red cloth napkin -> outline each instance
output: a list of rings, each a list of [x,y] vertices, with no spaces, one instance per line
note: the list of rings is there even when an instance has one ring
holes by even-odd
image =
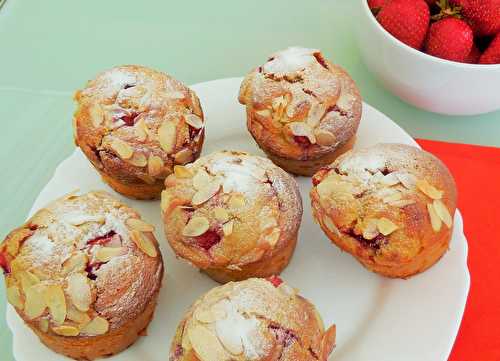
[[[500,148],[487,147],[422,140],[416,141],[426,150],[437,156],[447,165],[454,176],[458,187],[459,200],[458,204],[464,219],[464,226],[469,248],[468,265],[471,275],[471,287],[462,323],[454,347],[448,361],[500,361],[500,194]]]

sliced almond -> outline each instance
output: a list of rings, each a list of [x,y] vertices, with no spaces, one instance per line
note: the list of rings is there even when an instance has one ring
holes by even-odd
[[[340,232],[338,228],[335,224],[331,218],[325,215],[323,218],[323,223],[326,228],[332,233],[338,237],[340,237]]]
[[[223,230],[224,235],[227,236],[231,235],[233,231],[234,221],[230,221],[224,224],[222,228]]]
[[[195,129],[201,129],[203,126],[203,122],[201,118],[194,114],[189,114],[184,116],[185,120],[186,123]]]
[[[53,284],[51,285],[47,285],[44,292],[44,297],[50,313],[54,322],[59,324],[63,323],[66,317],[66,302],[64,293],[62,287],[59,285]]]
[[[48,319],[44,318],[39,320],[39,327],[42,332],[47,333],[48,331],[49,326],[49,322]]]
[[[442,226],[442,221],[440,217],[438,215],[434,207],[433,203],[428,203],[427,206],[428,212],[430,217],[431,225],[433,229],[435,232],[439,232]]]
[[[148,160],[144,154],[142,153],[135,152],[131,158],[127,160],[127,163],[137,167],[145,167],[147,164],[148,166]]]
[[[399,184],[399,179],[394,173],[390,173],[386,175],[380,180],[380,184],[381,183],[388,186],[393,186]]]
[[[169,121],[164,121],[161,125],[158,130],[158,136],[159,142],[163,150],[169,153],[173,152],[176,144],[176,126],[173,122]]]
[[[164,167],[164,163],[163,159],[158,156],[154,155],[151,155],[147,163],[148,165],[148,174],[154,177],[157,176],[162,172]]]
[[[390,205],[401,208],[412,204],[415,204],[416,202],[415,200],[407,199],[403,199],[401,200],[390,202]]]
[[[72,302],[75,307],[79,310],[83,312],[88,311],[90,306],[91,300],[91,290],[88,279],[87,277],[80,273],[73,273],[68,276],[67,281],[67,287],[66,291]]]
[[[262,117],[267,118],[271,116],[271,111],[268,109],[262,109],[264,110],[259,110],[255,112],[258,115]]]
[[[338,182],[334,179],[329,177],[321,182],[316,186],[316,189],[320,198],[329,198],[330,196],[335,190],[339,182]]]
[[[201,189],[207,185],[211,181],[211,177],[204,169],[200,169],[195,175],[193,178],[193,185],[197,190]]]
[[[62,273],[64,275],[68,274],[72,272],[79,272],[84,271],[88,262],[88,258],[86,254],[83,252],[79,252],[73,255],[63,263]]]
[[[68,325],[60,325],[62,326],[57,326],[52,328],[52,331],[57,334],[62,336],[71,337],[78,336],[80,332],[80,330],[76,327]]]
[[[437,189],[426,181],[427,180],[418,180],[416,183],[417,188],[426,195],[432,199],[441,199],[444,192]]]
[[[6,294],[8,302],[15,307],[21,311],[24,307],[23,300],[22,300],[20,291],[18,287],[16,286],[11,286],[6,289]]]
[[[103,263],[108,262],[113,258],[122,255],[126,252],[126,248],[122,247],[100,247],[97,251],[95,255],[97,260]]]
[[[233,355],[240,355],[243,351],[243,346],[241,338],[240,333],[236,326],[231,319],[223,319],[221,320],[217,320],[215,324],[215,328],[217,335],[217,337],[222,344],[224,348],[228,351]]]
[[[440,200],[434,200],[433,202],[433,206],[435,211],[439,217],[448,228],[451,228],[453,221],[452,217],[445,204]]]
[[[156,183],[156,179],[148,174],[137,174],[137,177],[144,181],[147,184],[152,185]]]
[[[214,211],[214,215],[217,220],[221,222],[227,222],[229,219],[229,214],[227,210],[223,208],[219,207],[218,207],[213,210]]]
[[[377,220],[377,227],[380,233],[384,235],[384,236],[388,236],[389,235],[399,228],[399,227],[390,220],[384,217],[383,217]]]
[[[21,243],[33,233],[30,229],[23,228],[15,233],[8,241],[7,244],[7,252],[14,257],[18,254]]]
[[[197,356],[200,360],[207,361],[225,361],[229,359],[228,354],[227,354],[216,336],[205,327],[201,325],[196,325],[196,326],[188,328],[187,332],[191,344]]]
[[[189,148],[185,148],[181,150],[174,155],[174,159],[175,163],[180,164],[184,164],[188,163],[193,160],[193,156],[192,152]]]
[[[397,176],[401,184],[406,188],[410,190],[414,189],[416,185],[417,180],[415,176],[412,174],[408,173],[396,172],[396,176]]]
[[[104,119],[104,113],[102,107],[98,104],[96,104],[91,107],[90,106],[89,112],[90,118],[94,127],[98,127],[103,123]]]
[[[336,143],[336,138],[331,132],[321,129],[317,129],[314,133],[316,140],[317,144],[321,145],[322,146],[328,146],[332,145]]]
[[[210,309],[206,309],[202,307],[199,307],[195,309],[194,314],[194,318],[198,321],[202,323],[208,323],[206,324],[213,323],[216,319],[214,314]]]
[[[261,231],[278,226],[278,222],[277,222],[276,218],[268,216],[267,217],[263,217],[261,218],[259,223],[260,229]]]
[[[371,240],[375,238],[379,235],[379,233],[377,225],[377,219],[368,219],[363,222],[363,229],[362,234],[364,239],[369,240]]]
[[[209,200],[218,193],[221,187],[220,181],[217,179],[215,179],[200,189],[194,194],[192,199],[192,203],[194,206],[203,204]]]
[[[402,194],[398,192],[395,192],[383,198],[383,202],[385,203],[389,203],[400,200],[402,198]]]
[[[245,198],[243,195],[239,194],[235,194],[233,195],[232,195],[228,202],[228,206],[233,209],[239,209],[244,207],[246,203]]]
[[[144,119],[140,119],[135,125],[135,130],[134,128],[135,135],[140,142],[145,142],[148,136],[148,129],[146,123]]]
[[[16,278],[20,281],[22,289],[25,290],[31,287],[32,286],[39,284],[40,282],[39,278],[31,272],[29,271],[21,271],[16,274]]]
[[[190,237],[194,237],[199,236],[205,233],[209,228],[209,222],[207,218],[200,216],[195,217],[191,218],[184,228],[182,232],[183,236]]]
[[[45,287],[40,284],[28,288],[23,290],[25,296],[25,300],[24,313],[28,319],[34,319],[40,316],[44,313],[47,306],[44,296]]]
[[[268,243],[271,247],[274,247],[277,243],[280,237],[281,232],[279,228],[274,228],[270,233],[265,236],[264,237],[264,241]]]
[[[81,332],[88,335],[102,335],[108,332],[109,328],[109,322],[105,319],[101,317],[98,316],[93,319],[81,329]]]
[[[63,220],[68,223],[75,226],[79,226],[90,222],[99,223],[103,224],[105,220],[105,217],[100,215],[94,215],[86,213],[75,212],[72,212],[68,213],[63,216]]]
[[[301,122],[293,122],[289,124],[288,125],[293,135],[296,136],[300,136],[307,137],[309,141],[312,145],[316,143],[316,138],[313,131],[311,127],[305,123]]]
[[[126,221],[127,226],[138,231],[143,232],[154,232],[155,228],[154,226],[146,222],[141,219],[135,218],[128,218]]]
[[[132,230],[131,233],[131,237],[134,242],[141,251],[142,251],[147,255],[154,258],[158,256],[157,250],[153,242],[145,235],[143,233],[136,230]]]
[[[77,310],[78,309],[72,307],[68,307],[67,312],[67,319],[71,321],[75,322],[81,325],[85,325],[89,323],[91,319],[90,318],[87,313],[81,312]]]
[[[127,143],[124,141],[120,139],[116,138],[111,143],[111,148],[116,152],[119,157],[125,160],[129,159],[133,156],[134,152],[133,148]]]
[[[181,165],[175,165],[174,168],[174,173],[176,177],[181,178],[191,178],[193,175],[191,171],[186,167]]]
[[[313,128],[317,127],[319,125],[322,118],[326,111],[326,106],[321,103],[315,102],[311,107],[309,110],[308,116],[306,121],[309,126]]]

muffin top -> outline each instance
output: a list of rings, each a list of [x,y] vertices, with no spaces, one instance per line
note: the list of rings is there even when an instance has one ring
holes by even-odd
[[[425,248],[431,247],[451,231],[456,205],[457,193],[454,179],[444,164],[431,154],[415,147],[401,144],[379,144],[364,149],[351,151],[341,156],[331,165],[320,170],[313,178],[313,186],[311,193],[313,206],[317,211],[316,215],[325,227],[337,236],[347,236],[358,242],[357,253],[386,264],[399,263],[411,260]]]
[[[277,276],[268,280],[254,278],[239,282],[233,282],[214,288],[202,297],[191,307],[179,327],[171,349],[171,360],[176,361],[188,360],[211,361],[238,360],[236,361],[255,360],[275,361],[280,360],[326,360],[335,345],[335,329],[334,325],[326,333],[321,318],[313,305],[297,294],[297,291],[284,283]]]
[[[164,73],[137,65],[127,65],[113,68],[101,73],[82,90],[77,91],[74,97],[78,105],[74,117],[75,141],[98,169],[124,182],[153,184],[162,181],[172,170],[174,164],[184,164],[191,161],[200,152],[204,133],[203,115],[198,98],[188,87]]]
[[[105,334],[140,315],[159,289],[163,272],[163,265],[155,237],[152,233],[154,227],[141,220],[137,212],[103,192],[92,192],[81,196],[69,195],[54,202],[39,211],[23,226],[11,232],[0,246],[0,263],[4,269],[8,299],[25,321],[31,323],[44,332],[52,332],[65,336],[83,335],[88,336]]]
[[[325,59],[319,50],[294,47],[272,54],[265,64],[255,69],[246,76],[240,88],[239,102],[247,106],[248,128],[258,143],[282,157],[294,159],[317,158],[336,149],[349,141],[356,133],[361,116],[362,101],[358,90],[354,82],[346,72],[338,66],[332,64]]]
[[[206,268],[211,266],[224,267],[237,270],[239,266],[257,261],[266,255],[285,246],[288,239],[296,234],[300,224],[302,213],[302,203],[297,184],[294,179],[267,159],[241,152],[229,151],[221,151],[205,156],[186,166],[176,166],[173,174],[165,180],[166,188],[162,194],[162,206],[167,238],[177,254],[189,260],[200,268]]]

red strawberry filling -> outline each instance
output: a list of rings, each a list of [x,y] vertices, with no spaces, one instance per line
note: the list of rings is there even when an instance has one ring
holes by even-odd
[[[272,332],[274,333],[278,343],[282,344],[284,346],[282,347],[287,347],[297,340],[297,338],[293,332],[282,327],[278,325],[270,325],[269,327]]]
[[[122,245],[121,236],[112,230],[107,233],[101,236],[96,237],[87,241],[87,245],[91,248],[94,246],[98,245],[105,246],[103,245],[109,246],[118,247]],[[95,280],[97,277],[95,273],[101,266],[104,263],[94,260],[90,261],[85,269],[88,274],[87,277],[90,279]]]
[[[96,237],[87,241],[87,244],[91,246],[96,245],[104,245],[110,242],[117,233],[114,231],[112,230],[107,233],[101,236]]]
[[[275,275],[268,277],[267,280],[268,281],[272,284],[273,284],[273,286],[277,288],[278,287],[283,283],[283,280],[278,276]]]
[[[309,140],[306,136],[294,136],[294,141],[299,144],[303,146],[309,146],[311,144]]]
[[[220,242],[221,238],[217,232],[212,230],[208,230],[208,231],[201,235],[194,238],[198,246],[208,251],[209,250],[214,246]]]
[[[0,266],[3,270],[4,275],[5,274],[9,274],[11,271],[9,263],[6,256],[4,252],[0,252]]]
[[[200,129],[196,129],[191,126],[189,126],[189,136],[191,140],[192,140],[197,136],[200,131]]]
[[[120,119],[128,126],[132,126],[135,124],[135,120],[138,116],[141,113],[133,112],[132,113],[126,114],[119,118]]]

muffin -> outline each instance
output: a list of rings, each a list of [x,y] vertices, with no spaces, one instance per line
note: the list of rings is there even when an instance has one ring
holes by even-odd
[[[312,304],[297,294],[296,290],[285,284],[277,276],[268,280],[255,278],[239,282],[233,282],[214,288],[199,299],[188,311],[180,323],[171,346],[170,361],[243,361],[247,360],[278,361],[326,361],[335,346],[335,325],[325,331],[321,317]]]
[[[163,270],[162,258],[154,235],[152,226],[141,220],[137,212],[103,192],[92,192],[81,196],[68,195],[40,210],[21,227],[11,232],[0,246],[0,264],[4,272],[8,300],[14,307],[18,314],[46,346],[56,352],[78,360],[90,360],[118,353],[134,343],[145,330],[153,316],[162,280]]]
[[[401,144],[380,144],[360,150],[355,150],[345,154],[329,166],[325,167],[313,176],[313,187],[310,193],[314,218],[334,244],[351,254],[367,268],[372,271],[388,277],[399,278],[406,278],[424,271],[437,262],[448,249],[452,233],[453,217],[456,209],[457,193],[455,182],[449,171],[441,161],[432,155],[415,147]]]
[[[137,65],[118,66],[101,73],[93,80],[89,81],[85,89],[77,91],[74,97],[77,104],[77,109],[74,116],[75,141],[103,178],[114,190],[128,197],[139,199],[150,199],[159,198],[166,176],[172,173],[174,165],[188,163],[199,157],[204,139],[204,121],[203,114],[197,95],[187,87],[164,73]]]
[[[242,152],[222,151],[200,158],[195,162],[186,166],[176,166],[173,174],[166,179],[166,190],[163,191],[161,205],[166,237],[177,256],[183,258],[202,270],[212,278],[221,283],[253,277],[265,277],[280,273],[287,265],[294,251],[302,215],[302,203],[297,184],[292,177],[265,158],[254,156]]]
[[[273,162],[287,171],[299,175],[311,176],[322,166],[330,164],[341,154],[352,148],[362,113],[362,101],[358,90],[353,80],[342,68],[327,61],[319,50],[292,47],[271,56],[264,65],[258,67],[246,76],[240,88],[239,99],[241,104],[246,105],[247,125],[249,131],[259,146]]]

